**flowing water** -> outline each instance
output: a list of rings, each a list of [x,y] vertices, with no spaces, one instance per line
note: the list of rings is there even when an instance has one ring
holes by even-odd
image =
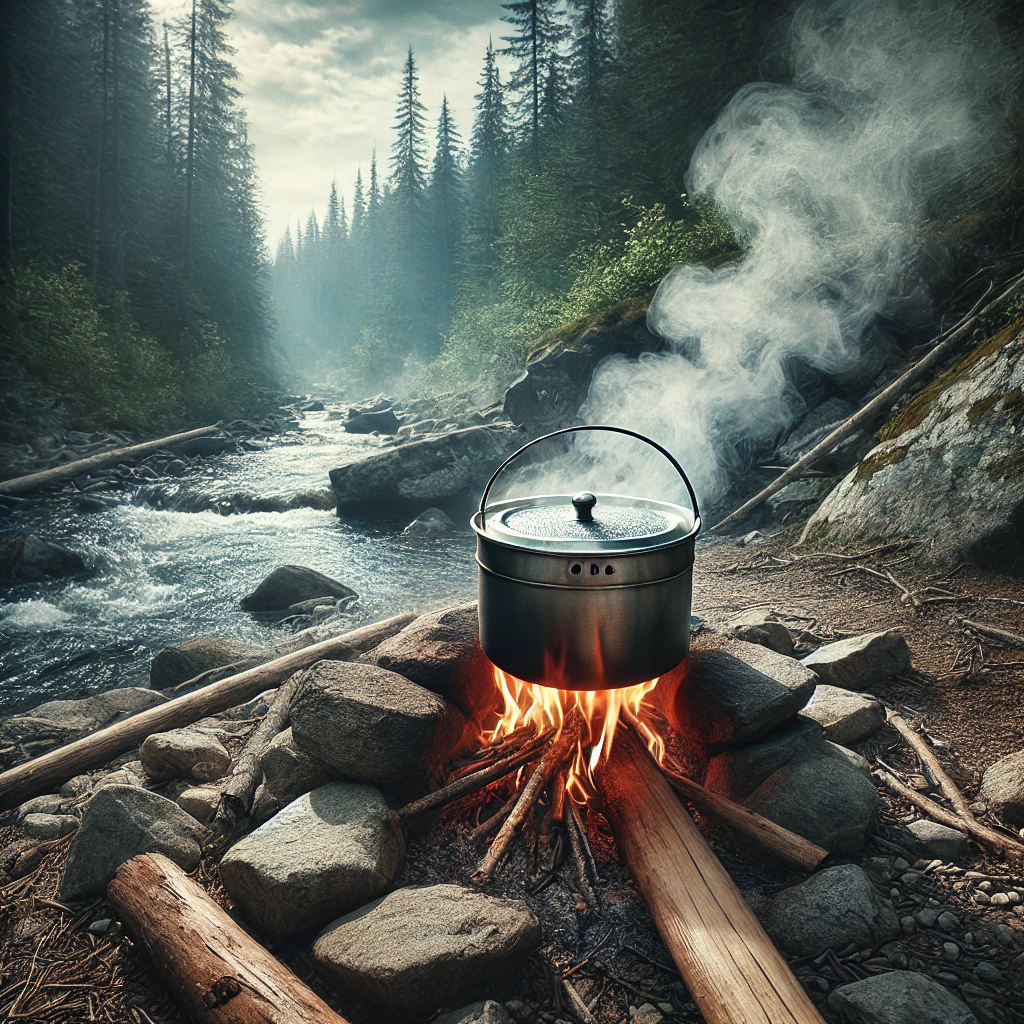
[[[345,612],[354,627],[400,612],[472,599],[476,590],[472,535],[467,529],[444,539],[402,538],[403,522],[340,520],[334,512],[302,508],[290,511],[241,514],[163,510],[143,502],[144,490],[118,492],[120,504],[103,512],[83,514],[73,493],[67,489],[0,523],[3,527],[65,542],[85,554],[92,568],[83,578],[21,585],[6,591],[0,609],[0,717],[49,699],[81,696],[114,686],[147,685],[151,656],[162,647],[206,635],[220,635],[262,647],[288,635],[288,630],[241,612],[238,601],[278,564],[299,564],[318,569],[354,588],[361,598]],[[216,456],[198,461],[190,475],[173,481],[171,507],[198,507],[207,497],[228,494],[287,496],[327,485],[329,469],[369,455],[383,444],[378,438],[347,434],[325,411],[303,414],[299,428],[280,435],[266,450]]]

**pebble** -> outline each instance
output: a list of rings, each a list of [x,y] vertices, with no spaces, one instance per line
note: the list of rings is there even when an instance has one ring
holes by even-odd
[[[909,870],[900,875],[900,880],[906,885],[911,886],[915,885],[923,876],[921,872],[917,871]]]
[[[954,962],[958,960],[960,956],[960,947],[955,943],[946,941],[942,946],[944,959],[948,962]]]
[[[977,884],[977,889],[983,892],[990,893],[993,891],[994,886],[991,880],[983,880]]]
[[[965,944],[969,946],[974,944],[974,936],[972,932],[969,931],[964,934],[963,939]]]
[[[1000,907],[1010,905],[1010,900],[1008,894],[1004,892],[998,892],[991,895],[990,900],[991,905]]]
[[[86,929],[89,933],[100,936],[104,935],[110,928],[113,923],[112,918],[102,918],[92,922]]]
[[[954,986],[959,985],[960,979],[957,975],[950,972],[942,971],[938,971],[935,975],[935,979],[947,985]]]
[[[1000,983],[1003,979],[1003,975],[999,968],[987,961],[983,961],[978,963],[975,969],[975,973],[980,980],[994,984]]]
[[[960,921],[958,917],[949,911],[944,911],[938,915],[937,923],[942,930],[950,933],[957,931],[960,927]]]
[[[902,893],[900,889],[896,887],[892,887],[890,890],[890,899],[896,902],[900,901],[902,898]]]
[[[981,905],[989,905],[992,899],[984,892],[976,892],[973,897],[974,903]]]
[[[1016,949],[1016,944],[1014,938],[1014,933],[1007,925],[997,924],[993,929],[997,943],[1007,949]]]
[[[1022,898],[1021,893],[1015,890],[1011,890],[1006,893],[1009,904],[1016,906],[1022,903]]]
[[[901,857],[896,857],[892,862],[892,868],[898,872],[905,872],[910,868],[910,864],[906,860]]]
[[[901,933],[908,936],[915,933],[916,929],[916,923],[914,917],[909,915],[901,918],[900,921]]]
[[[926,908],[919,911],[914,915],[918,924],[926,928],[931,928],[935,926],[938,921],[940,914],[937,910],[930,908]]]
[[[984,815],[987,811],[987,804],[978,800],[970,805],[970,810],[977,815]]]

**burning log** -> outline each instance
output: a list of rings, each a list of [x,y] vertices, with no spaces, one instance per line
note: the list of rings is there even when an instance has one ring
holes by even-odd
[[[122,865],[108,887],[108,898],[121,919],[150,958],[194,1024],[348,1024],[298,978],[236,924],[220,906],[175,864],[160,854],[142,854]]]
[[[637,737],[629,731],[617,736],[609,758],[597,771],[597,781],[622,855],[693,998],[708,1024],[823,1024],[822,1018]]]

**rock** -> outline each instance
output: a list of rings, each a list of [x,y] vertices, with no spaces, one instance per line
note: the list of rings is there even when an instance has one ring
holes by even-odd
[[[969,848],[966,834],[942,824],[926,819],[918,819],[901,828],[898,842],[918,857],[930,860],[938,859],[946,863],[954,863],[969,856]]]
[[[703,783],[706,788],[734,800],[742,801],[776,771],[799,756],[814,751],[825,753],[825,733],[818,723],[800,714],[779,726],[769,734],[754,742],[730,747],[715,754],[708,762]]]
[[[372,665],[323,660],[306,670],[290,715],[295,746],[346,777],[367,783],[422,787],[457,743],[466,722],[459,710],[439,696],[397,674]]]
[[[106,934],[113,924],[113,918],[100,918],[90,923],[86,930],[88,933],[99,936]]]
[[[424,511],[404,528],[402,535],[407,537],[428,538],[447,536],[456,531],[455,523],[440,509],[431,507]]]
[[[868,690],[910,670],[912,658],[906,641],[897,631],[885,630],[849,638],[822,646],[802,660],[802,664],[815,672],[822,683],[836,687],[855,691]]]
[[[34,743],[42,744],[36,751],[65,744],[146,709],[165,702],[166,698],[157,691],[136,687],[109,690],[83,699],[49,701],[24,714],[10,717],[0,727],[0,745]]]
[[[821,502],[833,489],[837,480],[831,477],[807,477],[788,484],[765,500],[775,519],[782,519],[791,513],[800,513]]]
[[[301,411],[306,412],[315,412],[324,411],[325,409],[324,403],[320,399],[315,399],[302,404]]]
[[[231,766],[231,755],[215,736],[194,728],[182,728],[160,733],[152,734],[146,738],[139,750],[140,760],[147,775],[152,781],[163,781],[174,778],[189,778],[202,782],[209,782],[223,777]]]
[[[813,673],[798,662],[760,646],[729,638],[706,631],[695,636],[691,646],[689,668],[679,686],[675,704],[681,734],[697,743],[708,744],[745,742],[758,739],[801,710],[810,698],[817,681]]]
[[[150,684],[155,689],[168,689],[179,685],[209,670],[251,658],[260,653],[258,648],[219,637],[206,637],[167,647],[158,652],[154,657],[150,669]]]
[[[60,796],[66,798],[73,799],[85,794],[92,792],[95,787],[95,780],[90,776],[85,774],[81,774],[71,778],[60,787]]]
[[[330,479],[337,498],[339,510],[361,506],[382,506],[392,509],[444,504],[482,485],[504,459],[524,443],[524,436],[512,427],[503,425],[481,425],[453,431],[398,445],[330,471]]]
[[[947,562],[971,560],[1005,571],[1016,571],[1022,560],[1019,525],[1024,505],[1024,476],[1021,472],[1020,437],[1020,397],[1024,381],[1024,332],[1020,320],[982,342],[896,412],[879,434],[883,438],[842,481],[810,519],[807,530],[843,542],[916,536],[931,556]]]
[[[294,741],[290,726],[277,735],[262,753],[259,760],[259,766],[267,792],[283,805],[303,794],[318,788],[333,780],[335,773],[330,767],[299,748]]]
[[[292,565],[284,565],[273,570],[259,585],[254,592],[242,599],[241,609],[251,612],[266,612],[285,611],[293,604],[313,598],[328,597],[338,601],[346,600],[350,602],[359,598],[355,591],[336,580],[308,567]]]
[[[28,814],[37,814],[54,815],[62,813],[68,801],[57,794],[47,794],[32,798],[18,806],[15,813],[18,821],[22,823]]]
[[[510,1024],[510,1018],[504,1007],[499,1003],[491,1000],[474,1003],[452,1012],[442,1014],[434,1018],[431,1024]]]
[[[983,774],[979,797],[987,804],[990,809],[1005,821],[1018,826],[1024,825],[1024,749],[1005,756],[990,766]]]
[[[450,700],[466,693],[467,685],[478,684],[481,674],[486,675],[486,660],[479,643],[479,627],[477,604],[473,603],[426,613],[418,617],[401,631],[364,656],[366,661],[398,674]]]
[[[942,930],[948,933],[955,933],[960,927],[960,921],[957,916],[948,911],[942,911],[937,918],[937,923]]]
[[[333,782],[299,798],[230,849],[220,863],[221,879],[230,896],[263,932],[276,938],[316,927],[381,895],[389,887],[404,860],[405,846],[401,826],[389,810],[380,792],[369,786],[346,782]]]
[[[797,758],[774,773],[743,801],[746,806],[835,854],[857,853],[865,845],[878,809],[878,794],[874,784],[841,756],[831,751],[821,754],[811,752]]]
[[[900,930],[899,921],[891,904],[879,896],[864,871],[856,865],[848,864],[825,869],[813,875],[805,881],[773,896],[761,911],[763,922],[770,936],[783,951],[794,957],[816,956],[829,948],[838,951],[854,944],[858,950],[874,946],[896,937]]]
[[[874,734],[886,721],[885,707],[878,701],[839,687],[824,684],[818,685],[802,713],[820,723],[829,739],[838,744],[845,745],[859,742]]]
[[[352,433],[367,434],[373,432],[390,435],[396,434],[401,424],[391,407],[382,410],[373,412],[362,412],[348,418],[344,426],[344,431]]]
[[[234,438],[213,436],[193,438],[176,446],[175,451],[188,458],[203,457],[208,457],[237,449],[237,442]]]
[[[980,980],[989,984],[1001,984],[1004,979],[1003,973],[993,963],[986,961],[980,961],[975,968],[975,973]]]
[[[181,809],[201,823],[205,825],[213,821],[220,804],[222,790],[216,787],[208,785],[185,788],[176,798],[176,803]]]
[[[69,834],[79,828],[79,819],[73,815],[42,813],[31,813],[26,815],[22,823],[22,828],[26,835],[45,841],[53,840]]]
[[[794,645],[791,633],[784,625],[773,618],[776,613],[769,609],[753,609],[732,618],[728,624],[731,635],[742,641],[761,645],[781,654],[789,656],[793,655]]]
[[[736,541],[736,546],[741,548],[763,544],[767,539],[761,531],[755,530],[749,532]]]
[[[52,578],[59,578],[77,575],[85,571],[86,565],[81,555],[62,544],[43,539],[32,533],[24,537],[10,537],[0,540],[0,581],[19,582],[40,582]]]
[[[977,1024],[977,1020],[964,1002],[937,982],[917,972],[893,971],[872,976],[863,980],[840,986],[832,992],[828,999],[828,1006],[839,1015],[842,1024]]]
[[[441,1006],[457,1004],[489,988],[510,983],[528,956],[541,942],[541,926],[524,902],[494,897],[456,885],[441,884],[422,888],[403,888],[327,926],[314,943],[313,955],[326,976],[387,1012],[412,1021],[426,1019]]]
[[[830,397],[809,411],[791,431],[777,451],[776,458],[787,466],[793,464],[841,422],[850,417],[856,410],[855,406],[841,398]]]
[[[848,764],[867,778],[872,779],[872,767],[865,757],[855,751],[831,741],[827,741],[827,746],[835,753],[839,754]]]
[[[102,894],[119,865],[142,852],[162,853],[187,871],[193,871],[200,860],[203,830],[194,820],[170,800],[144,789],[119,785],[110,785],[98,791],[85,809],[81,825],[71,845],[58,897],[62,902]]]

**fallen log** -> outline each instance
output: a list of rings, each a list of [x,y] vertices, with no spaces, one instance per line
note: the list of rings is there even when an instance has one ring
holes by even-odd
[[[401,615],[309,646],[260,666],[234,675],[139,713],[0,774],[0,810],[5,810],[64,782],[83,771],[105,764],[114,757],[137,746],[149,735],[189,725],[200,719],[238,705],[279,684],[293,673],[323,659],[346,660],[358,653],[367,633],[378,636],[385,625],[396,633],[408,622],[409,616]]]
[[[785,864],[806,872],[813,872],[830,853],[826,850],[749,809],[719,794],[714,793],[685,777],[662,766],[662,771],[669,783],[683,799],[692,803],[709,816],[714,818],[738,835],[750,841]]]
[[[297,977],[230,918],[202,888],[169,859],[159,854],[143,854],[121,865],[106,890],[109,901],[138,944],[144,949],[193,1024],[348,1024]]]
[[[136,460],[173,445],[218,432],[220,428],[216,426],[208,426],[129,446],[114,449],[45,470],[0,482],[0,494],[16,496],[70,480],[86,472]]]
[[[767,486],[710,529],[717,531],[744,519],[748,514],[789,483],[801,477],[818,462],[830,453],[842,440],[861,429],[870,427],[919,381],[957,350],[962,343],[969,338],[974,325],[978,320],[998,311],[1024,288],[1024,276],[1017,276],[1002,293],[990,302],[979,312],[968,317],[944,338],[940,335],[938,343],[923,357],[849,418],[841,423],[808,452]]]
[[[931,799],[903,784],[887,771],[879,769],[873,775],[893,794],[901,797],[938,822],[968,834],[978,842],[987,846],[1017,863],[1024,861],[1024,844],[1008,836],[998,832],[978,822],[974,818],[966,819],[942,807]]]
[[[982,636],[1014,648],[1024,648],[1024,636],[1008,630],[993,626],[965,619],[961,621],[965,627]]]
[[[622,855],[693,998],[708,1024],[823,1024],[822,1018],[638,738],[631,730],[617,736],[609,758],[597,770],[597,782]]]

